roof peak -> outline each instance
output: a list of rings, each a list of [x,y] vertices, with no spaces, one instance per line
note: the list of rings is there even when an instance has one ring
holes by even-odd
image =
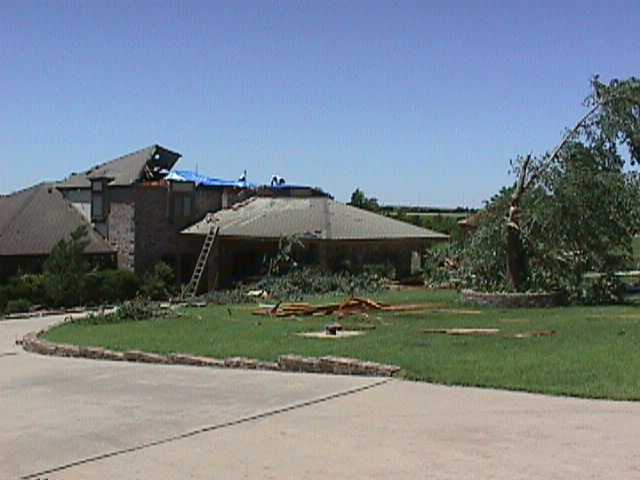
[[[127,186],[140,181],[145,174],[146,167],[152,166],[171,170],[180,157],[180,153],[168,149],[157,144],[142,148],[97,165],[81,173],[73,174],[60,184],[58,188],[89,188],[92,179],[105,178],[111,178],[111,186]]]

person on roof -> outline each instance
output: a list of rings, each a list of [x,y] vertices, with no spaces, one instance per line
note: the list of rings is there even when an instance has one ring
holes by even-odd
[[[284,178],[276,174],[274,174],[271,179],[271,185],[272,187],[277,186],[282,186],[286,183]]]

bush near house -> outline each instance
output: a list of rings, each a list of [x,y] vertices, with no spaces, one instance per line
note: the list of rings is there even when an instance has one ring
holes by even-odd
[[[207,293],[206,298],[208,303],[220,305],[247,303],[254,302],[257,298],[247,295],[251,291],[262,291],[267,292],[272,300],[283,301],[298,301],[319,296],[341,296],[371,294],[385,290],[389,277],[394,272],[386,265],[373,265],[366,268],[361,272],[352,274],[346,271],[336,273],[324,270],[318,267],[296,267],[291,269],[286,273],[277,275],[273,274],[267,275],[257,282],[250,285],[236,285],[233,289],[212,291]]]
[[[5,284],[0,286],[0,313],[4,312],[8,314],[26,311],[30,309],[33,305],[47,305],[47,300],[45,291],[44,276],[40,275],[22,275],[11,279]]]
[[[139,293],[141,286],[141,282],[137,275],[132,272],[120,270],[103,270],[101,271],[91,272],[86,276],[85,283],[84,303],[94,305],[102,304],[106,303],[111,304],[117,303],[134,298]]]
[[[430,288],[456,288],[461,286],[460,268],[462,257],[464,250],[464,244],[457,242],[453,242],[434,246],[426,251],[423,257],[423,273],[425,285]]]
[[[170,267],[163,263],[157,264],[151,273],[142,280],[132,272],[111,269],[99,270],[89,265],[83,254],[86,243],[86,227],[82,226],[72,233],[70,240],[63,240],[56,245],[44,265],[43,274],[30,274],[13,277],[5,284],[0,286],[0,313],[13,313],[26,311],[36,306],[53,307],[72,307],[82,305],[114,304],[132,299],[141,294],[152,300],[159,300],[167,298],[175,292],[174,275]]]
[[[13,300],[9,300],[6,305],[5,310],[6,313],[9,314],[24,312],[28,311],[32,308],[33,304],[28,300],[24,298]]]
[[[158,262],[153,269],[144,276],[141,286],[140,292],[143,297],[153,300],[164,300],[176,294],[177,290],[174,272],[170,266],[163,262]]]
[[[291,269],[286,275],[270,275],[259,281],[255,286],[258,290],[265,290],[274,298],[285,301],[301,300],[311,296],[332,294],[341,295],[372,293],[383,290],[387,282],[386,278],[379,273],[366,271],[359,273],[352,274],[348,272],[335,273],[312,267]]]
[[[43,268],[45,280],[44,284],[47,298],[52,306],[71,307],[82,303],[86,280],[86,276],[90,268],[84,255],[84,251],[88,244],[87,235],[87,227],[83,225],[73,231],[69,240],[63,239],[55,245],[50,255],[45,262]]]
[[[72,284],[79,289],[68,293],[69,286],[55,286],[51,283],[58,281],[58,277],[45,274],[31,274],[14,277],[5,285],[0,286],[0,311],[8,314],[27,311],[35,306],[48,307],[68,307],[82,305],[114,304],[134,298],[140,291],[140,280],[133,272],[114,270],[102,270],[85,273],[78,281]]]

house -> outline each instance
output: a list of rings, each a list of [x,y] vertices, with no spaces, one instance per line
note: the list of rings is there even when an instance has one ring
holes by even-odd
[[[401,277],[409,275],[419,268],[422,254],[426,249],[435,243],[449,241],[448,235],[436,232],[338,202],[327,196],[313,196],[305,198],[255,196],[232,207],[208,214],[200,221],[182,231],[185,236],[203,238],[212,227],[218,229],[218,240],[209,264],[208,281],[210,287],[224,286],[231,281],[256,272],[262,258],[277,252],[281,237],[295,237],[304,247],[300,253],[304,263],[315,264],[334,270],[346,265],[356,268],[369,264],[391,263]]]
[[[218,181],[186,172],[172,172],[173,167],[182,155],[158,145],[154,145],[97,166],[81,174],[74,174],[57,187],[67,199],[117,251],[118,268],[144,273],[161,260],[174,267],[180,279],[187,278],[195,260],[195,255],[180,250],[180,231],[186,226],[203,217],[207,212],[219,210],[243,198],[249,188],[245,183]]]
[[[38,270],[53,248],[60,239],[69,238],[72,232],[81,225],[88,225],[88,245],[85,250],[86,254],[107,264],[115,262],[116,249],[91,227],[77,210],[73,208],[53,183],[41,183],[7,196],[0,196],[0,279],[7,278],[20,272],[29,272]]]
[[[217,266],[209,268],[209,288],[221,285],[230,279],[254,272],[263,255],[275,251],[281,236],[300,235],[309,247],[305,254],[310,263],[316,262],[331,268],[346,260],[354,264],[379,263],[393,258],[402,273],[410,271],[411,258],[419,264],[419,252],[434,242],[447,240],[447,236],[413,226],[336,202],[322,190],[302,185],[292,185],[281,179],[264,186],[247,183],[245,175],[239,180],[228,181],[174,168],[182,155],[159,145],[153,145],[70,176],[61,182],[43,184],[0,198],[0,279],[21,271],[37,271],[55,244],[81,225],[86,225],[89,232],[89,243],[85,253],[111,262],[119,268],[142,274],[162,260],[173,267],[180,282],[186,282],[191,276],[204,241],[203,233],[207,222],[220,222],[221,237],[210,260]]]
[[[187,181],[174,182],[166,179],[181,155],[158,145],[153,145],[96,166],[84,172],[72,175],[60,182],[40,185],[0,198],[0,256],[3,260],[1,272],[4,278],[19,271],[38,271],[46,257],[56,243],[82,224],[88,227],[90,234],[90,244],[85,252],[89,255],[112,255],[118,268],[143,273],[162,259],[179,271],[181,266],[181,252],[179,248],[179,236],[182,229],[210,211],[215,211],[243,198],[241,193],[248,190],[244,184],[231,182],[213,185]]]

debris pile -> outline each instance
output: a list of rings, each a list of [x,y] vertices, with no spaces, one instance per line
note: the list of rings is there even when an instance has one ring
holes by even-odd
[[[351,297],[343,302],[320,305],[315,305],[308,303],[281,303],[271,306],[264,306],[252,312],[255,315],[281,317],[306,316],[328,316],[330,315],[345,316],[357,314],[365,314],[372,311],[387,312],[417,312],[436,309],[441,307],[441,305],[435,304],[423,304],[391,305],[378,302],[368,299],[356,297]]]

